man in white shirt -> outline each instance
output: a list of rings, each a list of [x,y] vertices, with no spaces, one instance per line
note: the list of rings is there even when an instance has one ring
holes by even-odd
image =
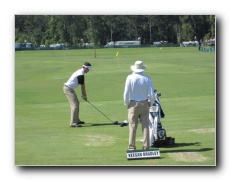
[[[85,62],[82,67],[83,68],[79,69],[73,73],[66,83],[64,83],[64,85],[63,90],[69,102],[71,110],[70,125],[70,127],[83,127],[80,125],[85,123],[84,122],[79,119],[79,101],[74,89],[81,85],[82,97],[85,101],[87,101],[87,97],[86,92],[84,75],[93,69],[90,63],[86,62]]]
[[[132,74],[128,75],[126,81],[125,85],[123,99],[124,97],[124,105],[126,105],[128,109],[129,132],[129,142],[128,149],[131,150],[136,150],[136,143],[135,145],[136,137],[136,132],[138,124],[138,120],[139,118],[141,125],[142,123],[143,141],[143,148],[141,148],[145,150],[150,148],[149,139],[149,107],[153,104],[155,100],[153,83],[152,82],[151,78],[143,73],[143,72],[147,67],[143,65],[143,61],[136,61],[134,65],[131,66]]]

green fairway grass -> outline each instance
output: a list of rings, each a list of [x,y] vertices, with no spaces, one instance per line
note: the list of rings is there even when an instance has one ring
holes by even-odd
[[[167,47],[169,48],[122,48],[96,49],[96,58],[94,57],[95,49],[15,51],[15,165],[22,166],[48,166],[124,166],[216,166],[216,96],[215,91],[216,79],[215,52],[202,52],[195,48]],[[126,77],[131,73],[130,66],[134,64],[136,60],[142,60],[147,67],[145,73],[153,79],[154,86],[162,95],[160,99],[163,110],[166,116],[161,121],[163,126],[166,130],[167,135],[175,138],[175,145],[159,148],[161,157],[156,159],[126,160],[126,153],[128,146],[128,126],[121,127],[112,123],[92,106],[81,98],[81,88],[75,89],[80,101],[80,119],[86,123],[82,128],[69,128],[70,114],[69,104],[63,92],[63,83],[67,81],[74,71],[80,68],[85,61],[91,62],[93,70],[85,75],[87,96],[89,101],[113,121],[117,120],[120,123],[127,119],[127,109],[123,102],[123,94]],[[142,137],[141,126],[139,123],[137,134],[137,151],[143,147],[140,141]],[[119,57],[115,56],[119,50]]]

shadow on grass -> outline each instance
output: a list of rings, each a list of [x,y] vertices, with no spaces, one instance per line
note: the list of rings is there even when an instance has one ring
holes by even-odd
[[[88,127],[97,126],[120,126],[120,123],[116,124],[110,123],[101,123],[99,124],[85,124],[84,127]]]
[[[161,149],[160,152],[163,153],[167,153],[172,152],[170,153],[183,152],[201,152],[215,150],[212,148],[203,148],[199,149],[182,149],[172,150],[174,149],[167,150],[163,150]],[[196,143],[176,143],[173,145],[171,145],[159,147],[158,148],[175,148],[187,146],[200,146],[200,143],[198,142],[194,142]]]
[[[211,151],[214,149],[212,148],[203,148],[201,149],[188,149],[174,150],[160,150],[160,153],[170,153],[185,152],[200,152]]]
[[[188,146],[200,146],[201,143],[199,142],[195,142],[193,143],[176,143],[172,145],[167,145],[159,147],[157,148],[174,148]]]

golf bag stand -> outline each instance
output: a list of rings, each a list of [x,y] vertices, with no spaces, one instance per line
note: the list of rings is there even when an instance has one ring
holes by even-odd
[[[156,91],[158,90],[155,90],[155,103],[150,107],[149,112],[149,134],[150,146],[153,147],[159,147],[170,144],[171,145],[175,143],[175,138],[169,137],[166,136],[166,131],[162,125],[161,122],[161,118],[164,118],[165,116],[165,115],[161,106],[159,98],[161,95],[161,93],[157,93]]]

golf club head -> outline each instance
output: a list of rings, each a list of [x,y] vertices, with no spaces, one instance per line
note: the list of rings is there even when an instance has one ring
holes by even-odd
[[[118,124],[118,121],[114,121],[113,124]]]

